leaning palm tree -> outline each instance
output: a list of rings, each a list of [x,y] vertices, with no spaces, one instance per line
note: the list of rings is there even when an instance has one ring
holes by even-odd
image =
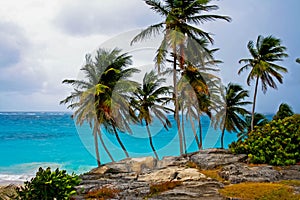
[[[250,132],[251,132],[251,127],[252,115],[246,115],[245,118],[245,129],[238,133],[238,140],[242,140],[248,137]],[[259,113],[255,113],[254,116],[254,127],[258,126],[262,126],[268,123],[269,121],[264,115]]]
[[[113,61],[102,66],[100,66],[103,72],[98,80],[98,84],[104,86],[103,88],[104,92],[99,92],[95,94],[95,106],[97,118],[100,124],[104,126],[107,131],[114,134],[120,146],[127,157],[129,157],[128,152],[119,135],[119,132],[125,133],[132,133],[131,129],[129,125],[131,122],[136,123],[137,119],[133,111],[130,106],[130,98],[129,94],[135,90],[138,86],[138,83],[129,79],[133,73],[139,72],[139,70],[132,68],[127,67],[132,64],[131,56],[126,53],[122,54],[120,49],[114,49],[115,54],[113,57]]]
[[[227,87],[226,86],[223,93],[222,91],[222,96],[224,99],[224,105],[222,109],[216,114],[217,122],[216,124],[215,122],[215,127],[219,126],[222,131],[221,140],[221,148],[224,148],[224,138],[225,130],[231,133],[232,132],[236,132],[244,130],[244,129],[246,125],[242,118],[242,116],[247,114],[249,113],[246,109],[241,107],[252,103],[244,100],[245,98],[249,96],[248,91],[244,90],[243,89],[240,85],[229,83]]]
[[[101,165],[100,158],[97,134],[103,147],[110,158],[114,163],[114,160],[111,154],[107,148],[103,140],[102,135],[100,131],[100,125],[98,121],[95,109],[95,94],[104,92],[105,86],[100,84],[98,84],[99,78],[103,72],[99,66],[102,66],[102,64],[112,62],[112,58],[116,52],[115,51],[109,52],[99,49],[95,58],[98,62],[94,62],[90,54],[86,54],[86,63],[81,69],[84,74],[84,79],[80,80],[64,80],[63,83],[70,84],[74,87],[74,91],[70,95],[60,102],[60,104],[69,104],[68,108],[76,110],[72,116],[76,119],[76,124],[83,125],[84,122],[87,122],[93,131],[97,163],[99,167]]]
[[[151,132],[149,126],[153,121],[153,117],[156,116],[160,121],[163,124],[164,128],[168,130],[168,127],[172,127],[170,122],[165,114],[174,111],[165,105],[172,100],[168,97],[171,88],[166,86],[161,86],[161,84],[165,82],[165,78],[161,78],[153,71],[149,72],[151,73],[146,73],[143,79],[142,86],[137,88],[137,90],[133,92],[133,96],[131,99],[131,104],[135,109],[135,111],[138,111],[138,118],[141,124],[145,123],[149,139],[150,145],[154,154],[157,159],[159,159],[153,144]]]
[[[280,72],[286,73],[287,69],[274,63],[274,62],[284,60],[282,59],[289,56],[286,53],[286,47],[282,46],[280,40],[272,36],[264,37],[260,35],[257,40],[255,45],[253,41],[249,41],[247,47],[252,57],[252,58],[242,59],[238,62],[246,64],[238,71],[238,75],[245,70],[251,68],[250,72],[247,79],[247,84],[250,85],[251,80],[255,80],[255,85],[253,101],[251,131],[254,127],[254,117],[256,102],[257,92],[259,80],[260,80],[262,86],[262,90],[265,94],[269,85],[271,88],[278,89],[274,78],[278,80],[281,84],[283,81],[283,76]]]
[[[166,60],[168,49],[171,49],[173,60],[173,92],[175,111],[174,115],[179,133],[180,149],[180,154],[183,154],[183,149],[182,136],[180,133],[179,106],[178,100],[177,77],[177,62],[178,60],[180,69],[184,68],[185,57],[184,52],[184,47],[187,43],[187,37],[200,44],[199,39],[203,38],[212,42],[213,40],[210,35],[210,34],[192,25],[193,24],[199,25],[207,21],[212,21],[218,19],[230,21],[230,17],[216,15],[202,14],[210,11],[217,10],[219,6],[207,4],[212,0],[205,0],[201,1],[197,0],[144,0],[150,6],[152,10],[164,17],[164,21],[150,26],[133,38],[131,44],[145,39],[158,34],[163,33],[163,39],[157,52],[155,59],[159,73],[161,66]]]

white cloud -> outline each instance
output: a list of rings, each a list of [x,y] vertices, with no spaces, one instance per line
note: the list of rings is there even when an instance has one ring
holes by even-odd
[[[12,0],[8,1],[0,1],[0,98],[1,105],[0,110],[48,110],[65,109],[57,103],[69,94],[71,88],[61,84],[62,80],[68,78],[76,78],[83,63],[85,54],[94,52],[103,43],[113,45],[109,38],[113,38],[122,32],[146,26],[161,21],[160,17],[156,14],[141,0],[132,0],[128,1],[122,0],[107,1],[101,0],[53,0],[49,1],[37,0],[29,0],[23,1]],[[238,77],[237,72],[240,66],[238,60],[249,56],[246,45],[249,40],[255,40],[259,34],[272,34],[281,38],[292,56],[284,63],[290,70],[290,74],[285,75],[284,85],[280,86],[278,91],[268,91],[267,95],[259,94],[258,109],[264,112],[277,110],[277,103],[286,99],[299,112],[300,108],[296,100],[300,98],[298,93],[294,92],[299,86],[299,79],[296,75],[300,73],[300,65],[294,62],[295,58],[300,56],[299,50],[300,42],[297,38],[300,34],[298,24],[299,13],[297,9],[300,1],[290,1],[283,3],[278,0],[253,1],[227,0],[211,1],[220,5],[220,10],[215,13],[231,16],[234,20],[230,23],[224,22],[215,22],[207,23],[201,26],[204,30],[212,32],[215,39],[215,47],[221,48],[216,57],[224,61],[221,67],[222,78],[226,83],[230,81],[240,83],[251,91],[253,87],[247,87],[245,83],[246,73]],[[134,58],[137,63],[142,62],[140,57]],[[274,104],[270,105],[270,99],[274,100]],[[139,49],[138,44],[132,48]],[[134,53],[141,56],[139,52]],[[154,58],[149,58],[150,62]]]
[[[22,29],[18,26],[16,24],[4,21],[0,21],[0,31],[1,29],[0,36],[0,68],[3,68],[8,67],[17,63],[21,60],[22,52],[26,47],[28,44],[27,40],[23,34],[24,34]]]
[[[132,0],[128,1],[122,0],[106,1],[92,0],[86,1],[78,0],[70,1],[63,6],[55,19],[55,23],[64,31],[68,34],[73,35],[86,36],[94,34],[114,34],[129,30],[138,26],[145,26],[149,24],[149,21],[159,19],[158,17],[154,17],[153,13],[149,10],[143,1],[139,0]]]

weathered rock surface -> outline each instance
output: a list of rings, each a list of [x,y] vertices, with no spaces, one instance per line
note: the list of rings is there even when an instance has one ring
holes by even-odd
[[[234,163],[239,162],[245,161],[247,159],[247,155],[242,154],[240,155],[232,156],[234,155],[230,154],[229,150],[221,149],[210,149],[208,150],[203,150],[191,156],[191,161],[192,161],[198,165],[201,169],[211,169],[222,166]]]
[[[9,185],[7,186],[0,186],[0,200],[8,200],[15,199],[16,197],[16,190],[18,186],[14,185]]]
[[[227,166],[224,166],[219,174],[223,179],[230,181],[230,183],[234,184],[244,182],[274,182],[279,180],[283,178],[280,172],[276,170],[271,166],[260,166],[250,167],[247,165],[243,163],[234,163],[236,164],[231,164]]]
[[[300,165],[292,165],[294,166],[283,167],[283,170],[280,170],[281,175],[283,180],[289,180],[293,179],[296,180],[300,180]]]
[[[180,199],[219,200],[226,199],[218,194],[218,189],[224,187],[223,183],[208,177],[201,173],[199,169],[209,169],[220,168],[219,175],[225,180],[233,184],[247,181],[254,182],[271,182],[286,179],[300,179],[300,166],[293,166],[280,170],[276,170],[271,166],[265,165],[253,166],[251,167],[245,163],[246,155],[233,155],[228,150],[214,149],[209,149],[178,157],[166,157],[158,161],[154,157],[136,158],[130,158],[114,163],[109,163],[101,167],[97,168],[86,174],[81,176],[82,182],[78,189],[81,194],[75,197],[75,199],[83,199],[86,193],[105,187],[115,189],[119,191],[118,196],[114,199],[143,199],[146,197],[151,200],[166,199]],[[180,181],[183,183],[175,188],[149,197],[150,185],[165,182],[169,182],[172,181]],[[197,168],[188,168],[190,162],[196,163]]]

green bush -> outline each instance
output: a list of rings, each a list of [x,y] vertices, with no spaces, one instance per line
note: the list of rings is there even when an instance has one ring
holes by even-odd
[[[249,134],[248,138],[243,141],[233,142],[229,147],[232,152],[238,154],[248,154],[249,159],[251,163],[262,163],[274,165],[291,165],[295,164],[300,161],[300,114],[282,119],[277,120],[273,120],[267,124],[261,127],[257,127]]]
[[[80,183],[79,177],[74,174],[71,175],[67,174],[65,170],[61,170],[61,172],[58,168],[52,172],[49,166],[46,170],[39,168],[38,172],[36,173],[36,177],[32,178],[31,181],[27,181],[24,186],[17,190],[18,195],[19,199],[23,200],[27,199],[34,200],[51,200],[55,199],[60,200],[65,199],[69,199],[71,195],[77,194],[74,187]]]

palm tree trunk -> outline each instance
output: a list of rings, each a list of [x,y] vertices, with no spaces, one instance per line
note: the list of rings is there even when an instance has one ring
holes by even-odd
[[[180,44],[180,63],[179,61],[180,65],[180,67],[179,65],[180,69],[182,69],[183,71],[184,67],[185,58],[184,49],[184,45],[182,44]]]
[[[224,124],[222,129],[221,142],[221,148],[224,149],[224,139],[225,129],[226,123],[225,125],[226,121],[227,120],[224,120]],[[227,116],[226,115],[226,117],[227,117]],[[225,117],[225,119],[226,119],[226,118]]]
[[[194,137],[196,141],[198,148],[199,151],[201,148],[201,147],[198,136],[196,132],[195,126],[193,120],[191,119],[190,121],[194,135]]]
[[[146,121],[146,126],[148,134],[150,145],[154,154],[155,154],[156,159],[159,160],[159,158],[157,154],[153,144],[152,137],[149,127],[149,125]]]
[[[203,135],[202,130],[201,115],[199,115],[198,118],[199,134],[200,145],[200,149],[203,149],[203,141],[202,140],[203,136],[201,135]]]
[[[184,115],[183,110],[182,108],[181,118],[182,116],[182,121],[181,125],[182,129],[183,145],[184,152],[187,153],[186,140],[185,134],[185,130],[184,125],[185,127],[184,120],[184,116],[183,118]]]
[[[129,157],[129,155],[127,151],[120,138],[117,131],[115,126],[113,125],[112,125],[116,138],[121,147],[125,154],[128,159]]]
[[[251,132],[254,128],[254,117],[255,111],[256,101],[257,93],[258,85],[259,77],[257,77],[255,85],[254,95],[253,104],[252,111],[251,126]]]
[[[105,151],[111,160],[112,162],[116,162],[115,161],[112,156],[108,149],[107,148],[102,137],[102,132],[101,134],[100,129],[98,129],[98,136],[103,147]]]
[[[97,162],[98,167],[99,167],[101,166],[100,157],[98,143],[97,132],[97,128],[94,124],[93,133],[94,138],[95,150]]]
[[[175,113],[174,112],[176,122],[177,124],[178,133],[179,139],[180,155],[183,155],[184,152],[183,147],[183,140],[181,132],[181,128],[180,124],[179,113],[178,94],[177,87],[177,70],[176,63],[177,59],[176,52],[176,47],[177,46],[173,47],[174,60],[173,61],[173,77],[174,95]]]

